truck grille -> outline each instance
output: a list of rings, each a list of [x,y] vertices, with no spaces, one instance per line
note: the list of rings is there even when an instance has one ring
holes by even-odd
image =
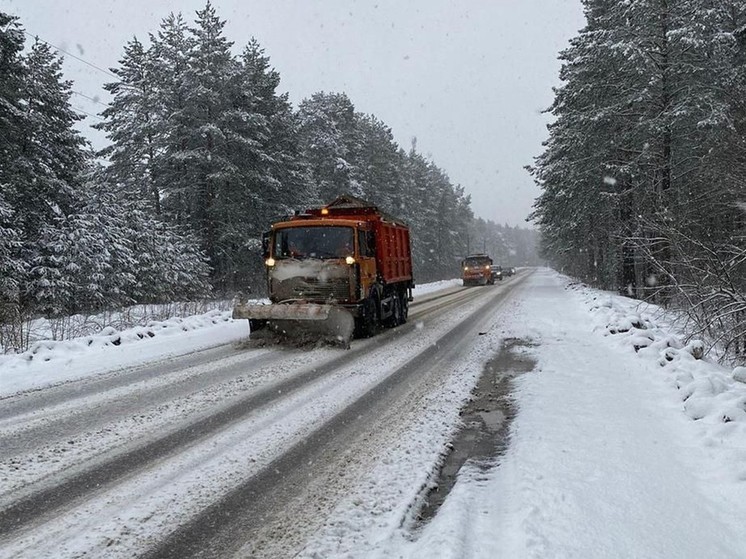
[[[311,278],[295,277],[282,281],[278,281],[275,286],[275,291],[280,300],[291,299],[303,299],[311,301],[337,301],[350,299],[350,282],[348,278],[332,278],[322,281],[317,278]]]

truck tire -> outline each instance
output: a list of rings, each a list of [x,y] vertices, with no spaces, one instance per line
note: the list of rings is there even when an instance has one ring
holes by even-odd
[[[405,324],[408,319],[409,303],[409,299],[405,290],[400,294],[401,300],[401,308],[402,310],[401,315],[401,319],[400,323]]]
[[[402,316],[403,311],[402,306],[401,295],[397,291],[392,297],[393,312],[392,313],[389,324],[390,327],[394,327],[398,326],[403,323]]]
[[[261,319],[248,319],[250,333],[253,332],[265,329],[267,326],[267,320]]]
[[[374,336],[378,331],[380,324],[380,311],[376,296],[371,296],[365,300],[362,310],[361,315],[355,319],[355,337],[364,338]]]

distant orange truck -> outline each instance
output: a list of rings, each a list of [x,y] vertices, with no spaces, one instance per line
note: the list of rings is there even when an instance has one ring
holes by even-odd
[[[492,273],[492,267],[493,261],[487,254],[474,254],[466,257],[462,262],[462,278],[464,286],[475,285],[494,285],[494,277]]]

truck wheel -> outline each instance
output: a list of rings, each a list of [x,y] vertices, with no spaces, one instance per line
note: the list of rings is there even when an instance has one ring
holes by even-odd
[[[403,312],[403,301],[400,293],[396,293],[394,297],[394,307],[393,322],[393,326],[398,326],[404,323]]]
[[[356,337],[364,338],[374,336],[377,332],[380,323],[379,312],[377,301],[373,296],[365,300],[361,316],[355,319],[355,333]]]
[[[402,323],[401,321],[402,311],[401,302],[401,298],[398,293],[394,293],[391,297],[392,312],[390,317],[387,318],[385,322],[385,326],[391,328],[395,327]]]
[[[267,320],[263,319],[249,319],[249,327],[250,333],[253,332],[267,328]]]
[[[407,293],[405,292],[400,294],[401,300],[401,318],[400,323],[405,324],[408,319],[409,301]]]

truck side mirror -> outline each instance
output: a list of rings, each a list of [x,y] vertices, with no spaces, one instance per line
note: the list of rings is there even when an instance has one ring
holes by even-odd
[[[262,232],[262,244],[263,258],[266,259],[270,256],[270,240],[271,232]]]

